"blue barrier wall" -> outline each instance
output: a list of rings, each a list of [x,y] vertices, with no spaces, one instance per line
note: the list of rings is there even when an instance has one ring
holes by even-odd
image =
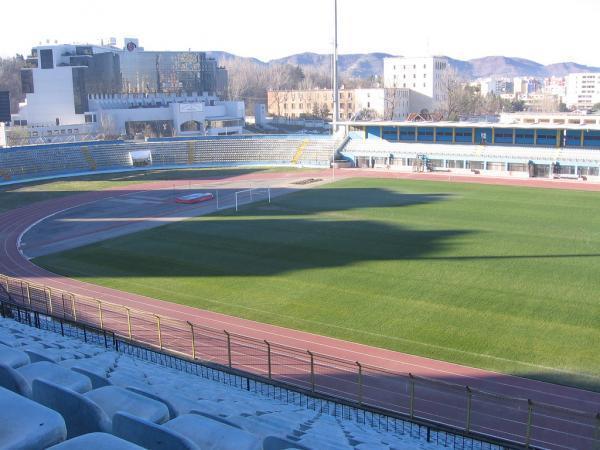
[[[516,127],[472,126],[450,126],[446,124],[440,126],[425,124],[420,124],[419,126],[411,125],[369,125],[360,130],[360,126],[355,126],[350,134],[352,138],[382,139],[395,142],[450,143],[483,145],[509,145],[551,147],[575,147],[600,148],[600,130],[579,129],[547,128],[538,128],[534,126],[527,128]]]

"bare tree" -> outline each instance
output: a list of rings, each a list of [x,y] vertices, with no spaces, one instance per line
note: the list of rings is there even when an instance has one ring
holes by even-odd
[[[448,67],[445,71],[440,81],[440,85],[441,99],[438,100],[439,110],[445,120],[458,120],[461,110],[465,103],[464,85],[457,71],[453,67]]]
[[[373,109],[368,108],[364,108],[358,112],[355,117],[355,120],[364,121],[370,121],[377,120],[381,119],[381,116]]]
[[[21,55],[16,55],[15,57],[9,58],[0,58],[0,90],[6,90],[10,92],[11,112],[16,113],[18,110],[18,103],[24,100],[24,95],[21,90],[21,82],[20,73],[22,68],[26,67],[26,63],[24,59]]]
[[[17,127],[11,127],[10,131],[7,135],[7,143],[9,146],[13,146],[26,145],[30,143],[30,136],[27,127],[15,126]]]
[[[386,88],[383,90],[384,100],[384,109],[383,116],[384,120],[396,120],[399,116],[399,109],[401,106],[404,98],[403,93],[404,91],[398,88]]]
[[[119,131],[116,123],[113,117],[109,114],[101,113],[100,116],[100,121],[99,125],[100,131],[104,138],[104,139],[109,140],[117,138],[119,135]]]

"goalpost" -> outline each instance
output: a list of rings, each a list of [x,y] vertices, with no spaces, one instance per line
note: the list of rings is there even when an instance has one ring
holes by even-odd
[[[267,187],[268,188],[252,188],[239,191],[235,192],[235,211],[237,212],[242,205],[262,201],[267,201],[270,205],[271,201],[271,189]]]

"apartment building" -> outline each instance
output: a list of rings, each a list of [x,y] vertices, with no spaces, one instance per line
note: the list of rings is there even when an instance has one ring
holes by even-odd
[[[595,105],[600,103],[600,73],[577,73],[566,76],[566,89],[565,102],[568,107],[583,110],[590,110]]]
[[[443,86],[444,76],[449,67],[447,59],[442,57],[393,57],[384,59],[384,84],[385,88],[392,88],[409,89],[411,92],[410,112],[419,112],[425,109],[432,111],[438,108],[445,98]]]
[[[406,118],[410,111],[410,93],[408,89],[367,88],[363,89],[346,89],[342,88],[339,92],[340,120],[351,120],[364,113],[370,114],[375,118],[390,120],[401,120]],[[326,119],[332,119],[333,103],[333,93],[331,89],[315,89],[311,90],[274,90],[268,92],[267,107],[269,115],[273,116],[290,118],[309,117],[320,117]]]

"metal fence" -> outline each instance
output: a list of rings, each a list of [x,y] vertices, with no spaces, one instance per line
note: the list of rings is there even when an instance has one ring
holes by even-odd
[[[112,333],[83,324],[33,311],[28,308],[0,300],[0,315],[33,327],[80,339],[89,343],[93,343],[129,356],[227,385],[232,388],[247,391],[285,403],[346,420],[351,420],[359,424],[365,424],[375,429],[396,434],[405,435],[454,450],[504,450],[510,448],[500,443],[486,442],[467,436],[449,428],[417,420],[410,420],[384,412],[380,412],[357,406],[339,399],[309,392],[244,372],[183,357],[126,340],[118,338]]]
[[[520,398],[500,395],[465,386],[403,373],[392,372],[355,361],[343,360],[308,350],[302,350],[192,323],[173,319],[128,307],[55,289],[0,275],[0,299],[64,320],[113,332],[127,341],[185,358],[223,366],[304,390],[309,393],[342,399],[355,405],[398,414],[409,420],[440,424],[458,431],[464,435],[494,442],[510,442],[522,447],[591,449],[600,450],[600,415],[555,406]]]

